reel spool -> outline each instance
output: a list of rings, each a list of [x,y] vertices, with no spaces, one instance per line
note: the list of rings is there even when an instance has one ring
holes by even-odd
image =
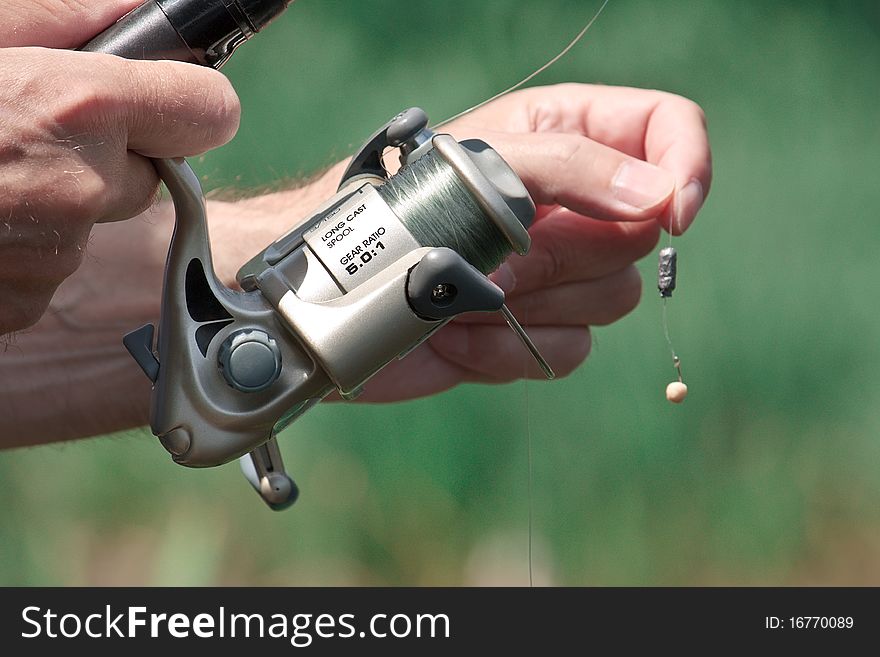
[[[447,135],[437,135],[432,140],[433,148],[413,162],[409,162],[378,191],[420,245],[451,248],[486,275],[498,268],[513,250],[523,256],[531,246],[527,230],[534,216],[535,207],[518,177],[492,148],[477,139],[458,143]]]
[[[417,247],[443,247],[451,249],[484,274],[492,273],[512,251],[524,256],[531,244],[527,230],[535,215],[535,206],[521,180],[495,150],[480,140],[457,141],[449,135],[432,133],[427,127],[428,118],[420,108],[412,108],[396,116],[372,136],[352,160],[339,185],[339,193],[319,210],[244,266],[238,273],[238,281],[246,290],[254,286],[254,278],[267,267],[275,265],[307,241],[311,249],[319,255],[343,291],[349,291],[365,278],[362,274],[342,273],[338,265],[348,268],[349,262],[334,263],[335,255],[350,245],[358,247],[358,235],[368,235],[366,228],[384,227],[382,254],[398,255]],[[392,147],[400,148],[401,169],[391,177],[382,162],[383,152]],[[317,236],[320,228],[331,231]]]

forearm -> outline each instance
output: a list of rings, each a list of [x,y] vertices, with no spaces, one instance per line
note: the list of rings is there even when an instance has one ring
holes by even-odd
[[[170,203],[166,203],[130,221],[95,226],[82,267],[59,288],[45,316],[30,330],[5,338],[9,346],[0,353],[0,447],[12,447],[100,435],[147,424],[150,384],[121,344],[123,334],[144,324],[158,322],[165,258],[173,227],[173,214]],[[291,224],[332,194],[335,170],[304,188],[231,203],[210,201],[208,215],[215,269],[222,282],[232,286],[237,268],[289,228]]]

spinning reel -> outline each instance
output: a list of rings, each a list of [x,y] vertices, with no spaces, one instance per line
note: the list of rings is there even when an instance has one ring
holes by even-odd
[[[352,159],[334,196],[247,263],[237,274],[242,291],[231,290],[219,281],[212,267],[204,197],[196,175],[184,160],[158,160],[155,164],[173,199],[176,224],[167,259],[159,333],[149,324],[125,336],[124,345],[153,384],[150,427],[177,464],[193,467],[218,466],[240,457],[245,476],[272,509],[284,509],[295,501],[299,492],[283,465],[275,435],[334,390],[347,400],[356,398],[367,381],[391,361],[405,356],[451,319],[467,311],[501,312],[551,378],[553,373],[505,305],[504,292],[486,277],[513,251],[525,255],[531,243],[527,230],[536,209],[519,177],[488,144],[478,140],[457,141],[451,136],[430,131],[426,114],[415,107],[396,116],[377,131]],[[390,148],[398,151],[401,169],[391,177],[382,160]],[[119,39],[97,39],[94,43],[114,44],[125,53]],[[146,6],[187,4],[151,0]],[[125,34],[125,17],[113,30]],[[143,45],[143,31],[131,30]],[[223,56],[202,63],[220,65]],[[201,5],[229,5],[202,1]]]

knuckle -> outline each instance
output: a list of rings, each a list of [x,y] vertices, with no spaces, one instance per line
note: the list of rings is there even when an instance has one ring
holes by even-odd
[[[48,83],[48,88],[63,90],[52,104],[51,117],[60,136],[66,137],[88,128],[99,126],[104,130],[111,127],[113,122],[107,121],[113,111],[116,85],[110,84],[104,79],[105,65],[102,63],[86,67],[76,73],[62,69],[53,74]]]
[[[525,109],[529,119],[528,124],[529,132],[540,133],[564,132],[565,113],[562,106],[558,101],[560,94],[537,93],[524,95],[522,105]],[[565,93],[560,84],[553,89]]]
[[[537,266],[537,279],[544,285],[553,285],[568,282],[577,278],[584,269],[594,259],[603,257],[603,254],[592,251],[585,255],[583,242],[563,232],[557,235],[550,234],[548,239],[537,239],[533,241],[532,251],[526,257],[530,258],[534,257],[534,261]],[[547,237],[548,233],[542,232],[541,237]]]
[[[546,245],[542,245],[536,253],[542,263],[540,279],[549,286],[562,280],[566,267],[561,249]]]
[[[47,285],[51,287],[52,292],[65,280],[76,272],[82,263],[85,249],[77,243],[73,245],[58,249],[57,253],[54,253],[43,258],[43,263],[51,263],[48,268],[51,269],[51,273],[47,277]],[[47,249],[53,247],[47,244]]]
[[[542,177],[542,184],[546,196],[556,202],[571,192],[572,171],[590,170],[595,164],[596,152],[587,147],[592,143],[586,138],[578,135],[558,133],[548,133],[541,136],[543,147],[552,163]]]
[[[22,281],[20,285],[33,285],[36,295],[42,294],[50,298],[56,288],[66,279],[77,271],[83,259],[91,225],[85,226],[70,222],[66,220],[55,220],[52,224],[55,228],[48,228],[32,238],[29,256],[20,274]]]
[[[696,102],[690,99],[683,98],[684,106],[688,112],[697,118],[703,128],[707,128],[707,118],[704,109]]]
[[[205,151],[228,142],[236,133],[239,125],[241,110],[239,99],[228,79],[217,71],[178,62],[152,62],[146,67],[143,62],[134,62],[131,67],[132,75],[144,78],[136,97],[140,99],[139,115],[140,122],[159,122],[182,136],[182,155],[191,155]]]
[[[83,0],[61,0],[57,5],[53,6],[54,13],[57,15],[60,13],[62,17],[71,20],[81,19],[84,13],[89,10],[88,3],[83,2]]]
[[[688,115],[694,117],[705,129],[707,125],[707,119],[704,109],[695,101],[686,97],[668,92],[661,92],[663,99],[672,104],[678,112],[684,115]]]
[[[148,160],[135,156],[127,156],[110,169],[106,176],[98,176],[94,189],[95,194],[90,199],[95,208],[99,209],[101,213],[91,218],[97,222],[109,222],[125,220],[141,214],[152,206],[158,198],[160,187],[160,182],[157,172]]]
[[[115,184],[104,182],[102,186],[102,190],[94,199],[92,206],[98,212],[92,212],[89,217],[92,222],[111,222],[129,219],[146,211],[155,203],[158,197],[160,186],[158,177],[150,177],[145,175],[129,177],[124,183],[121,181]]]
[[[552,155],[557,161],[559,168],[563,169],[569,166],[574,162],[578,160],[583,153],[586,142],[585,138],[574,135],[562,134],[557,134],[553,136],[554,138],[554,146],[552,149]]]
[[[35,134],[62,139],[85,132],[101,124],[99,119],[105,119],[116,87],[108,81],[107,71],[115,58],[93,53],[75,53],[33,49],[25,49],[24,53],[18,55],[20,74],[9,77],[0,104],[16,112],[13,116],[24,115]]]

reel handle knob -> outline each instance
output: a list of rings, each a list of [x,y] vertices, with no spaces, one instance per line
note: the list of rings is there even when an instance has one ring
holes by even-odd
[[[274,472],[261,479],[260,484],[260,493],[265,502],[274,510],[280,510],[293,504],[299,496],[299,490],[295,483],[290,476],[285,473]]]
[[[296,502],[299,496],[299,490],[292,478],[286,472],[276,439],[273,435],[264,445],[241,457],[240,466],[245,477],[254,489],[272,510],[279,511],[287,508]]]

